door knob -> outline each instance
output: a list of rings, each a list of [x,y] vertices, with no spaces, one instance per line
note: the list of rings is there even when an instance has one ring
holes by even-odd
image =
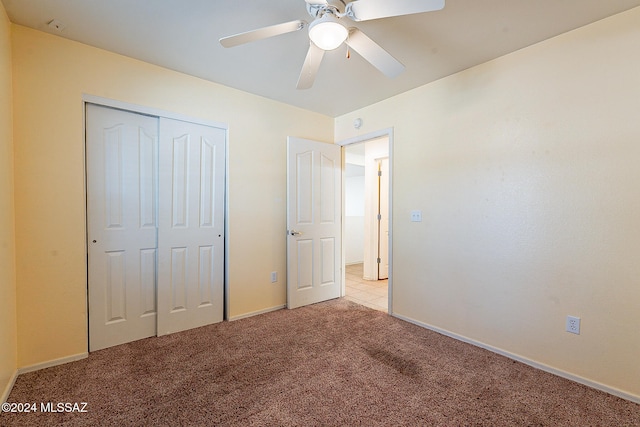
[[[288,230],[288,234],[292,236],[298,236],[303,234],[304,233],[294,230]]]

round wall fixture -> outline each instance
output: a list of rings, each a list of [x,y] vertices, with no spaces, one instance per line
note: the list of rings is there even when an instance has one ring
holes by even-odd
[[[363,123],[363,120],[361,118],[357,118],[356,120],[355,118],[353,125],[355,129],[360,129]]]

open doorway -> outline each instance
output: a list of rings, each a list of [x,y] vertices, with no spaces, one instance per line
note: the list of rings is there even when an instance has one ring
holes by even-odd
[[[385,312],[389,312],[389,211],[390,174],[389,163],[389,135],[351,144],[345,146],[345,183],[344,187],[345,213],[344,231],[345,265],[345,297],[354,302]]]

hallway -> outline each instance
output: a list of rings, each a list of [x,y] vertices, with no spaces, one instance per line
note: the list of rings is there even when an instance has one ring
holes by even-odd
[[[353,302],[381,311],[388,312],[388,279],[382,280],[367,280],[363,279],[363,264],[346,265],[345,286],[346,284],[346,294],[345,298]]]

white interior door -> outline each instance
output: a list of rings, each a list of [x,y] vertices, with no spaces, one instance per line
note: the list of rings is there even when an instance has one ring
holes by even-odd
[[[159,186],[163,191],[159,200],[158,256],[159,262],[158,297],[158,336],[218,322],[223,320],[224,238],[224,199],[226,130],[170,119],[160,118]]]
[[[341,286],[341,146],[289,137],[288,142],[287,172],[287,308],[294,308],[339,297]]]
[[[86,120],[87,199],[89,326],[89,346],[92,351],[156,335],[156,199],[157,189],[156,168],[158,119],[153,117],[87,104]]]
[[[378,280],[388,279],[389,253],[389,158],[380,159],[379,170],[379,214],[378,257],[379,261],[378,266]]]

